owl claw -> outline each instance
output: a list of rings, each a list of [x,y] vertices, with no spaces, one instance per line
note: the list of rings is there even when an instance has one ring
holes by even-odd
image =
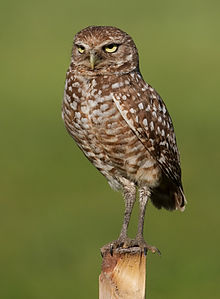
[[[114,251],[133,252],[137,251],[142,252],[146,255],[147,255],[147,252],[150,251],[153,253],[158,253],[156,254],[161,255],[161,253],[159,249],[154,246],[148,245],[144,240],[141,236],[141,238],[137,237],[135,239],[131,239],[127,237],[123,238],[120,238],[103,246],[101,249],[101,252],[102,258],[106,252],[108,252],[113,256]]]
[[[109,251],[112,256],[113,256],[113,252],[118,249],[126,249],[130,247],[130,244],[132,240],[126,237],[124,238],[119,237],[118,239],[109,243],[105,245],[101,248],[101,253],[102,257],[104,256],[105,252]]]
[[[113,255],[113,248],[114,250],[113,244],[110,244],[110,253],[112,257]]]
[[[152,246],[146,243],[144,239],[142,238],[144,237],[137,237],[133,240],[132,241],[132,247],[139,247],[144,253],[146,255],[148,251],[151,251],[153,254],[156,253],[159,255],[161,255],[161,253],[159,249],[154,246]]]

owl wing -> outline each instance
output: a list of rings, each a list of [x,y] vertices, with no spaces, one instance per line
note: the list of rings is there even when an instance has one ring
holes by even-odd
[[[121,114],[124,119],[145,147],[159,164],[162,170],[171,181],[176,184],[182,189],[180,161],[174,130],[171,118],[163,101],[159,95],[151,86],[144,82],[138,73],[137,78],[128,78],[126,86],[121,84],[122,87],[112,93],[112,98]]]

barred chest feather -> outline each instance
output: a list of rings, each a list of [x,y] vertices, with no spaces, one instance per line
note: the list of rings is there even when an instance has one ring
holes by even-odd
[[[135,182],[146,184],[150,186],[156,186],[159,181],[161,173],[157,163],[152,157],[128,125],[117,108],[113,100],[112,94],[112,90],[119,90],[125,83],[121,76],[105,76],[87,79],[82,76],[78,76],[70,69],[67,74],[63,106],[63,119],[68,130],[86,156],[102,174],[106,177],[113,188],[120,189],[120,184],[118,178],[123,177],[127,178]]]

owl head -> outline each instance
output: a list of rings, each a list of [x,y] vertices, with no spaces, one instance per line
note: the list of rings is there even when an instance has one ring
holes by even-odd
[[[109,26],[90,26],[77,33],[74,39],[71,64],[75,71],[84,76],[88,76],[107,75],[128,73],[138,68],[138,54],[136,46],[132,39],[128,34],[117,28]]]

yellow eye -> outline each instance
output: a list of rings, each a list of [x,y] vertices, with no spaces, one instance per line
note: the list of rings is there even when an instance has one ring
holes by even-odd
[[[77,48],[78,46],[78,52],[81,54],[83,54],[85,50],[86,49],[82,46],[78,45]]]
[[[115,44],[112,44],[108,45],[104,47],[104,51],[108,53],[113,53],[117,51],[118,47],[119,46]]]

